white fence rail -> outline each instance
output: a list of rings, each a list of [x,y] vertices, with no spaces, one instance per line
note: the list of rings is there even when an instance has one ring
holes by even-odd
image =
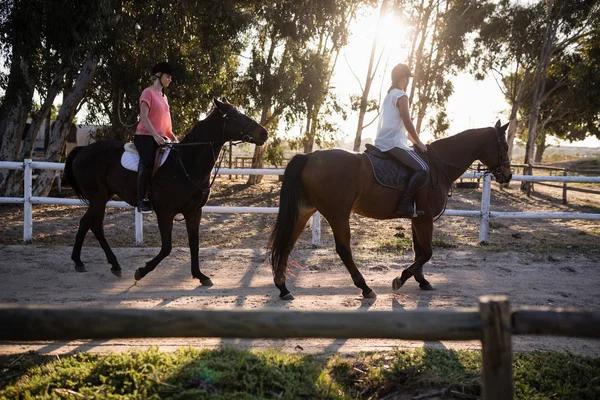
[[[444,214],[448,216],[471,217],[480,218],[479,243],[488,242],[489,224],[490,218],[533,219],[577,219],[600,220],[600,213],[550,212],[503,212],[491,211],[490,203],[491,193],[491,174],[467,173],[459,177],[463,179],[483,178],[481,210],[446,210]],[[64,163],[37,162],[27,159],[22,162],[0,162],[0,169],[24,170],[24,198],[8,197],[0,197],[0,203],[9,203],[24,204],[24,222],[23,237],[26,244],[31,243],[33,231],[32,204],[86,205],[78,199],[68,199],[48,197],[38,197],[32,196],[32,173],[33,169],[63,171]],[[548,181],[588,183],[600,183],[600,177],[539,176],[519,175],[514,175],[512,181],[544,182]],[[226,213],[278,213],[278,207],[236,207],[204,206],[203,212]],[[285,169],[230,169],[222,168],[217,173],[221,175],[283,175]],[[107,206],[112,207],[131,208],[135,210],[136,239],[136,245],[140,247],[143,243],[143,217],[134,207],[122,201],[108,201]],[[312,243],[316,246],[320,246],[320,213],[315,213],[312,222]]]

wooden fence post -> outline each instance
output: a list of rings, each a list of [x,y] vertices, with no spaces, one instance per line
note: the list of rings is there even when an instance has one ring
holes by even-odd
[[[510,308],[507,296],[483,296],[479,298],[480,312],[484,325],[482,335],[483,377],[483,400],[500,400],[513,399],[512,358],[512,339],[510,329]]]

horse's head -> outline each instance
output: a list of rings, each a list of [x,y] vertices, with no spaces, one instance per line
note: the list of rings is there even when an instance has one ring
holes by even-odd
[[[506,132],[508,124],[501,126],[499,119],[493,129],[494,131],[495,138],[490,145],[486,147],[480,160],[488,167],[494,176],[497,182],[502,184],[507,183],[512,179],[512,172],[510,166],[510,162],[508,154],[508,145],[506,137]]]
[[[238,140],[255,144],[260,145],[264,144],[268,138],[268,133],[266,129],[254,120],[242,113],[233,105],[228,102],[226,98],[222,98],[223,102],[215,98],[213,100],[217,110],[220,112],[223,118],[223,141]]]

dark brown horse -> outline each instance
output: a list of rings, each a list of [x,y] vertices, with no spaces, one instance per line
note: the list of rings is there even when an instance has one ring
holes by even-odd
[[[369,288],[354,262],[350,246],[350,233],[349,219],[351,212],[374,219],[391,219],[401,217],[394,212],[402,191],[378,184],[373,175],[372,167],[366,155],[337,149],[328,149],[304,155],[296,155],[286,167],[280,197],[280,207],[275,227],[270,239],[271,259],[275,284],[280,291],[280,299],[294,299],[285,284],[287,262],[294,245],[312,214],[318,211],[326,218],[333,231],[337,252],[348,270],[355,285],[362,290],[364,298],[373,298],[377,295]],[[413,275],[422,290],[434,289],[423,275],[423,266],[432,256],[433,219],[443,212],[451,185],[475,160],[479,160],[488,167],[499,183],[508,183],[512,177],[505,134],[507,125],[501,127],[499,120],[495,127],[469,130],[434,142],[428,147],[431,175],[430,180],[415,196],[417,208],[425,213],[412,219],[414,263],[402,272],[401,276],[394,279],[392,285],[394,291],[398,290]]]
[[[161,238],[161,251],[142,268],[136,270],[134,279],[139,280],[152,270],[171,252],[173,219],[180,212],[185,218],[191,257],[191,277],[199,279],[201,284],[207,286],[212,285],[211,279],[200,271],[198,256],[199,225],[202,214],[202,208],[208,200],[210,192],[210,176],[223,144],[229,141],[243,141],[261,145],[268,139],[267,131],[255,121],[239,112],[232,104],[214,99],[215,107],[205,119],[196,123],[180,143],[171,145],[172,149],[164,165],[159,168],[152,179],[149,191],[159,227]],[[80,272],[86,271],[80,255],[86,232],[91,229],[105,253],[112,272],[121,277],[121,267],[104,237],[103,224],[106,204],[115,194],[131,205],[136,205],[136,172],[125,169],[121,164],[124,144],[114,141],[104,141],[73,149],[66,160],[65,176],[79,197],[89,203],[89,208],[81,219],[71,257],[75,264],[75,269]]]

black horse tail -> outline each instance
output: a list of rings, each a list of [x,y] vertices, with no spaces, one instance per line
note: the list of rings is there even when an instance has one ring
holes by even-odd
[[[89,202],[85,197],[76,180],[73,173],[73,162],[79,152],[83,147],[79,146],[73,149],[68,155],[65,163],[64,176],[66,180],[70,185],[75,192],[78,198],[87,203]]]
[[[286,265],[282,265],[281,261],[286,260],[293,248],[293,237],[299,214],[299,204],[303,194],[303,186],[301,180],[301,173],[308,159],[308,155],[300,154],[293,157],[287,166],[284,174],[280,197],[279,211],[274,229],[270,237],[268,246],[271,250],[270,260],[272,265],[273,273],[280,272],[285,276],[285,269]]]

